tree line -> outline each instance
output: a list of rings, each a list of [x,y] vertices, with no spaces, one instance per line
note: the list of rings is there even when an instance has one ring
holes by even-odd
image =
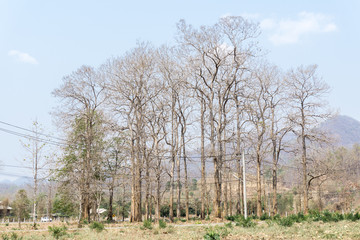
[[[215,217],[221,218],[234,213],[243,214],[243,166],[241,159],[243,153],[253,170],[247,173],[256,176],[256,215],[261,216],[264,206],[264,174],[267,169],[271,177],[271,214],[278,214],[278,179],[279,167],[284,155],[294,160],[294,166],[301,165],[302,207],[304,213],[308,211],[309,190],[314,182],[322,178],[336,165],[320,164],[324,159],[319,150],[329,143],[329,138],[316,127],[331,116],[325,100],[329,87],[318,74],[316,65],[301,66],[288,70],[283,70],[270,63],[258,42],[260,34],[259,25],[241,17],[230,16],[219,19],[214,25],[194,27],[183,20],[178,22],[175,44],[156,47],[149,42],[142,42],[121,56],[108,59],[100,67],[83,66],[63,78],[62,85],[52,92],[60,103],[53,113],[57,123],[66,138],[66,146],[62,147],[62,154],[56,160],[56,178],[61,184],[62,191],[67,191],[78,204],[79,212],[79,221],[85,219],[89,221],[97,218],[97,211],[106,191],[109,197],[108,220],[112,220],[113,191],[118,190],[130,195],[130,221],[136,222],[151,218],[155,209],[155,219],[159,219],[162,204],[168,204],[170,222],[181,215],[180,205],[185,202],[185,216],[189,219],[190,179],[189,164],[198,164],[200,183],[200,215],[203,220],[209,212]]]

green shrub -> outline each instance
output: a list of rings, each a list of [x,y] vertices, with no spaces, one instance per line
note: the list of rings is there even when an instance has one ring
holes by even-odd
[[[297,217],[296,222],[300,223],[301,222],[306,221],[307,217],[301,212],[299,212],[298,214],[297,212]]]
[[[66,235],[67,227],[63,225],[62,227],[54,226],[53,227],[49,226],[48,229],[48,230],[55,239],[59,239],[62,236]]]
[[[1,239],[4,240],[10,240],[10,237],[6,234],[5,233],[1,235]]]
[[[220,240],[220,234],[212,228],[207,228],[206,230],[206,234],[204,236],[204,240]]]
[[[356,219],[353,214],[354,213],[348,213],[347,214],[346,213],[344,217],[346,220],[355,221],[356,221]]]
[[[333,221],[333,219],[332,214],[328,211],[324,211],[321,217],[321,220],[324,222],[329,222]]]
[[[271,218],[268,214],[264,213],[260,216],[260,220],[264,221],[268,219],[272,219]]]
[[[104,229],[104,224],[99,222],[93,221],[95,222],[92,222],[89,226],[90,229],[95,230],[98,232],[100,232],[104,230],[105,228]]]
[[[233,215],[231,216],[224,217],[228,220],[231,221],[235,221],[237,219],[237,215]]]
[[[159,228],[162,229],[166,228],[166,222],[162,220],[159,220]]]
[[[293,218],[290,215],[289,217],[285,217],[278,220],[278,224],[281,226],[287,227],[291,227],[294,223],[295,222]]]
[[[152,224],[151,220],[145,220],[143,223],[143,228],[146,229],[152,229]]]
[[[314,210],[310,210],[309,213],[309,219],[312,219],[310,220],[317,222],[315,221],[320,221],[322,217],[319,211]]]
[[[341,221],[344,220],[344,215],[340,213],[335,213],[334,216],[335,219],[336,217],[337,221]]]
[[[249,217],[245,219],[246,218],[243,217],[239,218],[236,222],[236,226],[239,226],[247,228],[253,227],[257,224],[251,220],[253,219]]]
[[[1,237],[3,240],[22,240],[23,238],[24,237],[19,237],[16,233],[12,232],[12,233],[8,235],[6,234],[2,234]]]
[[[273,220],[277,220],[281,218],[282,217],[278,214],[274,215],[272,218]]]
[[[85,219],[83,221],[82,219],[82,224],[85,224],[86,225],[90,223]]]

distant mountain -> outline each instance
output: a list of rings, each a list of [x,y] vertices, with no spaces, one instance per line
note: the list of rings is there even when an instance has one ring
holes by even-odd
[[[350,147],[356,143],[360,143],[360,122],[348,116],[340,115],[328,120],[321,124],[320,129],[324,130],[328,132],[334,136],[338,142],[337,145],[342,146]]]

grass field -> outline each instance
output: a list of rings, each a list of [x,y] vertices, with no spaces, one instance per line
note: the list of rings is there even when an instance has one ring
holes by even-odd
[[[64,224],[67,228],[66,235],[59,237],[59,239],[92,239],[96,240],[107,239],[127,239],[131,240],[144,239],[204,239],[205,235],[209,239],[360,239],[360,221],[351,221],[345,220],[337,222],[331,222],[325,223],[321,221],[314,222],[312,221],[306,221],[299,223],[295,223],[289,227],[281,226],[272,221],[266,221],[254,220],[255,226],[245,228],[234,224],[227,221],[223,223],[195,222],[176,224],[167,224],[165,228],[160,228],[154,223],[151,229],[144,228],[142,224],[105,224],[105,230],[98,232],[89,228],[88,224],[79,229],[76,224]],[[55,223],[38,223],[38,230],[32,230],[31,224],[23,224],[21,229],[16,228],[19,226],[12,224],[9,225],[1,224],[0,228],[1,234],[1,239],[55,239],[48,230],[48,226],[56,226]],[[56,224],[61,227],[61,223]]]

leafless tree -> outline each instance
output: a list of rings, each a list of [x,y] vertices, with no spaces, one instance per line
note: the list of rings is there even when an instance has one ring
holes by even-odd
[[[82,176],[79,178],[80,204],[81,209],[79,221],[84,218],[90,221],[90,210],[93,199],[91,191],[95,186],[93,185],[94,175],[99,167],[100,153],[100,143],[99,135],[102,131],[101,126],[101,107],[105,101],[106,97],[105,91],[105,87],[98,72],[91,67],[83,66],[64,78],[61,86],[53,91],[53,95],[63,101],[62,107],[56,110],[54,114],[70,136],[69,147],[80,155],[74,156],[79,162],[80,166],[75,166]]]
[[[47,158],[44,154],[45,147],[46,145],[44,141],[46,141],[43,131],[40,124],[34,120],[32,128],[32,137],[28,139],[28,142],[21,141],[22,145],[30,155],[29,158],[23,159],[32,166],[31,167],[33,178],[33,222],[35,225],[37,218],[37,204],[38,190],[39,182],[45,177],[46,171],[43,170],[49,162]]]
[[[184,50],[188,54],[187,61],[195,80],[192,84],[194,88],[205,101],[208,111],[208,120],[210,136],[210,152],[214,165],[214,183],[215,188],[214,207],[214,215],[221,218],[222,212],[221,208],[222,182],[221,172],[223,161],[223,132],[226,125],[223,114],[230,97],[230,94],[235,82],[239,63],[245,63],[244,59],[250,55],[255,45],[250,41],[246,41],[257,36],[257,25],[249,22],[240,17],[229,17],[220,19],[218,23],[212,26],[202,26],[198,29],[194,29],[191,25],[187,25],[183,20],[178,23],[178,28],[179,36],[178,40]]]
[[[300,145],[301,145],[301,157],[303,181],[303,203],[304,213],[308,213],[308,200],[309,196],[308,189],[308,156],[307,151],[309,142],[320,142],[325,140],[313,131],[318,125],[322,121],[326,120],[330,117],[331,113],[325,109],[327,105],[324,99],[325,95],[329,92],[329,86],[319,78],[316,72],[318,66],[314,65],[308,66],[301,66],[296,69],[291,70],[288,74],[287,79],[287,83],[290,92],[289,96],[289,100],[291,104],[292,112],[290,119],[294,127],[293,131],[297,137]]]

